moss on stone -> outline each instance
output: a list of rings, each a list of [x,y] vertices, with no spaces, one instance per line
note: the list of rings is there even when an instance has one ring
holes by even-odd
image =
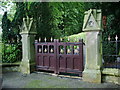
[[[68,41],[68,37],[70,40],[70,42],[74,42],[78,41],[77,42],[80,40],[78,39],[83,39],[84,43],[86,40],[86,33],[84,32],[76,34],[69,36],[67,36],[63,38],[65,40],[63,41]],[[76,40],[76,41],[75,41],[75,40]]]

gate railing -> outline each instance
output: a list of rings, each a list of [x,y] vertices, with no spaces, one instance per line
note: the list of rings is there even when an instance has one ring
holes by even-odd
[[[103,41],[103,64],[105,68],[120,68],[120,39],[119,41],[117,34],[116,37],[114,39],[109,36],[108,35],[108,40],[107,41]]]
[[[51,39],[48,41],[47,40],[45,36],[43,43],[41,40],[41,38],[40,38],[37,40],[35,40],[35,43],[37,46],[42,45],[46,45],[46,43],[50,43],[48,44],[52,47],[44,47],[43,46],[44,50],[40,49],[43,47],[37,47],[37,49],[36,53],[50,53],[54,53],[53,47],[51,46],[54,46],[56,42],[56,39],[59,44],[60,43],[64,42],[64,40],[62,38],[58,39],[49,38]],[[79,47],[77,46],[73,47],[75,48],[70,47],[70,46],[63,48],[65,47],[60,46],[60,53],[62,54],[64,50],[66,51],[66,55],[67,54],[71,54],[70,53],[75,54],[79,53],[78,52]],[[79,39],[77,43],[77,39],[75,39],[75,42],[70,42],[70,38],[69,37],[66,41],[68,41],[66,43],[72,44],[72,43],[76,44],[76,45],[80,43],[84,45],[83,39]],[[75,49],[73,50],[70,49]],[[48,52],[48,51],[49,51],[50,52]],[[74,51],[74,52],[73,53],[73,51]],[[65,49],[66,48],[66,50]]]

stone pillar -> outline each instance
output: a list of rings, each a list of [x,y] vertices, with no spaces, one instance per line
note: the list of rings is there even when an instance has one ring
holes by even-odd
[[[28,18],[23,18],[23,26],[22,26],[20,34],[21,34],[22,38],[22,61],[20,67],[20,71],[24,74],[30,74],[30,72],[32,72],[34,70],[35,66],[35,47],[34,46],[35,36],[37,33],[36,32],[35,23],[32,18],[26,17]]]
[[[102,32],[101,34],[102,28],[101,20],[102,22],[101,14],[101,10],[91,9],[85,12],[85,14],[83,27],[83,31],[86,32],[86,45],[85,43],[86,47],[86,60],[84,69],[83,74],[83,81],[85,81],[97,83],[101,83],[101,74],[102,58],[102,46],[101,42],[102,38]]]

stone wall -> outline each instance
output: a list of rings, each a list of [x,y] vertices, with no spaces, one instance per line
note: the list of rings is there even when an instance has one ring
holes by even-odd
[[[16,72],[20,71],[19,68],[19,66],[13,66],[11,67],[3,67],[2,70],[3,73],[8,72]]]
[[[20,72],[20,64],[16,64],[12,63],[14,64],[9,63],[7,64],[3,64],[2,67],[2,73],[9,72]]]
[[[102,81],[105,82],[111,82],[117,84],[119,84],[120,86],[120,69],[106,68],[104,68],[102,72]]]

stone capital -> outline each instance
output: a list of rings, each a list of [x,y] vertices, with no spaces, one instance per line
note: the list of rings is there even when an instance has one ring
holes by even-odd
[[[24,34],[29,34],[33,35],[37,34],[36,27],[36,21],[32,19],[34,18],[29,18],[27,15],[27,18],[23,18],[23,23],[21,27],[19,27],[21,31],[20,33],[21,35]]]
[[[83,31],[97,31],[102,30],[102,15],[101,10],[93,9],[91,9],[85,12],[83,27]]]

